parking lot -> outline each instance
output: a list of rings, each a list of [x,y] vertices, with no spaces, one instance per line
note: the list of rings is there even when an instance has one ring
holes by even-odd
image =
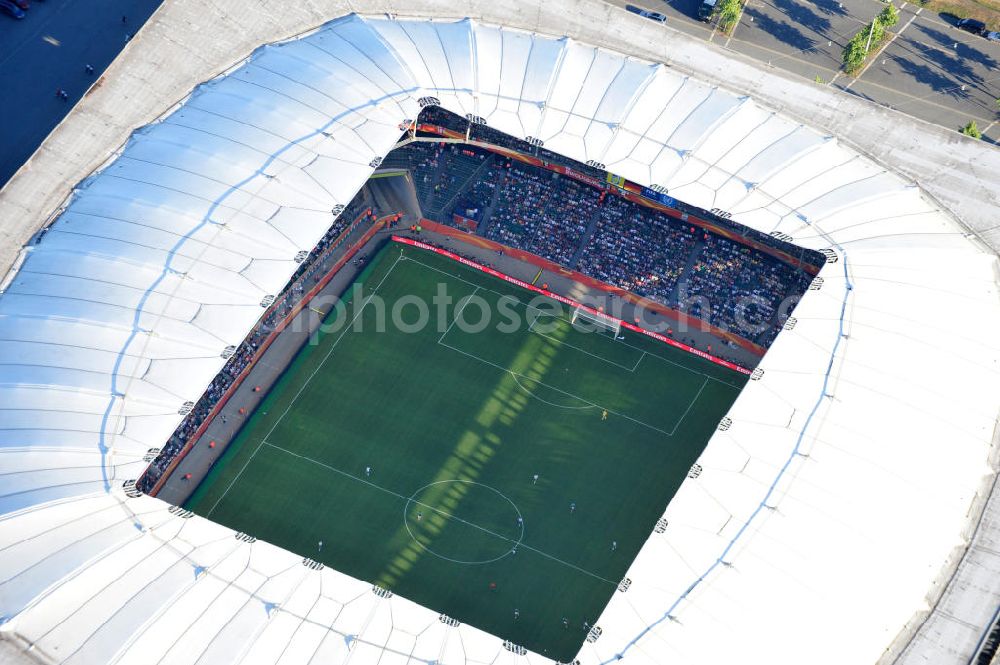
[[[986,140],[1000,144],[1000,110],[996,101],[1000,96],[1000,44],[955,28],[949,18],[908,3],[898,5],[900,20],[892,30],[893,36],[856,79],[840,72],[841,53],[846,42],[885,6],[880,0],[749,0],[739,23],[730,36],[715,31],[713,25],[696,20],[698,0],[629,0],[633,4],[666,14],[669,27],[715,43],[824,85],[830,85],[919,118],[956,130],[975,119]],[[607,0],[622,7],[625,0]]]
[[[4,106],[4,130],[0,132],[0,188],[33,153],[51,131],[95,82],[114,58],[126,45],[128,36],[136,33],[162,0],[47,0],[43,2],[34,0],[23,19],[17,20],[0,14],[0,91],[7,102]],[[56,96],[56,90],[65,90],[66,100]],[[91,74],[86,69],[87,64],[94,69]]]

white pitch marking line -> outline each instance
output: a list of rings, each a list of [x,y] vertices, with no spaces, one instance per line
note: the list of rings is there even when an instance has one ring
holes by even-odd
[[[399,262],[402,258],[402,253],[392,265],[372,292],[366,299],[350,322],[341,332],[327,353],[302,385],[279,417],[243,466],[205,516],[209,518],[250,464],[271,435],[290,410],[305,389],[327,361],[341,340],[354,323],[362,314],[365,308],[385,281],[392,273]]]
[[[579,410],[595,408],[594,405],[585,402],[585,406],[571,406],[559,405],[539,397],[521,383],[518,379],[518,375],[508,369],[508,372],[515,383],[530,397],[555,408],[561,408],[571,410]]]
[[[681,417],[675,425],[670,434],[672,437],[676,430],[681,424],[700,397],[705,387],[708,383],[707,377],[684,412]]]
[[[598,408],[631,421],[639,425],[672,437],[672,433],[621,413],[612,410],[594,403],[570,392],[562,390],[526,375],[517,373],[512,370],[455,347],[449,345],[443,342],[438,342],[443,346],[468,357],[483,363],[494,367],[513,376],[520,377],[537,383],[545,387],[589,405],[594,408]]]
[[[601,356],[569,343],[536,330],[532,330],[532,326],[544,314],[540,314],[533,319],[527,330],[527,331],[548,339],[562,346],[566,346],[573,349],[624,370],[633,372],[638,365],[638,360],[632,368],[613,361]],[[553,316],[554,318],[565,321],[562,317]],[[634,347],[629,347],[638,350]]]
[[[459,319],[466,306],[481,288],[477,286],[474,290],[473,293],[463,298],[461,303],[457,308],[453,319],[446,330],[440,337],[438,341],[440,343],[450,331],[455,324]]]
[[[898,32],[894,33],[891,39],[887,42],[872,55],[869,61],[857,76],[847,83],[844,89],[847,90],[866,73],[869,68],[877,61],[882,53],[895,41],[898,36],[902,34],[905,29],[911,25],[922,11],[923,7],[920,7],[911,18]],[[901,10],[906,7],[908,3],[904,2],[900,7]]]
[[[740,387],[733,384],[654,353],[646,352],[650,356],[689,372],[729,386],[735,388]],[[550,313],[524,302],[514,295],[500,292],[480,285],[481,290],[511,299],[528,310],[535,311],[543,315],[554,316]],[[474,283],[460,276],[429,265],[411,257],[406,257],[406,260],[473,286],[478,286]],[[618,342],[637,351],[644,351],[638,347],[623,341]],[[567,321],[564,317],[557,317]]]
[[[411,502],[430,511],[436,512],[444,517],[464,524],[507,542],[516,543],[517,547],[532,551],[558,563],[565,565],[591,577],[617,586],[617,582],[604,578],[592,572],[525,544],[520,540],[516,540],[490,530],[477,524],[443,511],[436,507],[408,497],[337,468],[333,466],[274,444],[267,441],[267,446],[302,460],[317,465],[347,478],[352,479],[407,502]]]

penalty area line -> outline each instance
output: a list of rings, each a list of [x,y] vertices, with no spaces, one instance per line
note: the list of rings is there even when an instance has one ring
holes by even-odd
[[[664,430],[622,413],[613,410],[587,400],[577,395],[552,386],[532,377],[515,372],[511,369],[497,364],[440,341],[440,345],[482,363],[496,368],[515,377],[519,377],[536,383],[566,396],[577,400],[593,408],[605,410],[612,414],[623,418],[641,426],[668,436],[673,436],[672,432]]]
[[[671,431],[671,437],[677,429],[682,423],[686,417],[700,397],[709,380],[706,378],[692,400]]]
[[[504,293],[476,283],[459,275],[437,268],[407,255],[406,260],[419,265],[427,269],[452,278],[503,298],[509,298],[527,310],[536,312],[540,315],[549,316],[563,320],[572,325],[568,317],[552,314],[523,301],[515,295],[508,293]],[[707,378],[712,381],[742,390],[739,386],[684,364],[667,358],[653,352],[648,351],[622,340],[616,340],[616,342],[625,346],[644,353],[660,361],[667,363],[685,371]],[[545,296],[541,296],[561,305],[566,306],[558,301]],[[478,277],[483,274],[475,272]],[[605,359],[605,362],[614,363]],[[669,348],[664,343],[664,347]]]
[[[467,296],[463,297],[461,304],[457,308],[453,319],[445,331],[439,338],[438,343],[441,343],[443,340],[460,318],[462,313],[467,305],[480,289],[477,285],[473,292]]]
[[[527,331],[545,338],[555,343],[575,350],[618,368],[633,373],[638,366],[639,363],[638,359],[633,367],[629,367],[608,359],[598,354],[586,350],[580,347],[542,332],[533,328],[535,324],[544,316],[567,323],[570,327],[578,332],[582,332],[571,322],[560,316],[546,314],[539,310],[535,317],[530,321]],[[526,311],[530,313],[534,308],[519,301],[515,298],[514,300],[526,308]],[[613,343],[619,343],[638,351],[640,350],[616,339]],[[646,352],[642,350],[639,360]]]

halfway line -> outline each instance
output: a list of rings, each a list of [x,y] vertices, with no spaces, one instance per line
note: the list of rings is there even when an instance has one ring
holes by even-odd
[[[556,562],[565,565],[591,577],[615,586],[619,584],[580,567],[518,541],[461,518],[454,516],[435,507],[413,499],[359,477],[335,467],[268,442],[262,444],[292,456],[317,465],[343,476],[395,497],[406,502],[411,502],[441,515],[446,519],[456,521],[472,527],[496,538],[512,543],[517,547],[527,549]]]

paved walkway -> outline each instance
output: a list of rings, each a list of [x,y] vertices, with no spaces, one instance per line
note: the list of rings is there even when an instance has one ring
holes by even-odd
[[[92,86],[101,84],[101,77],[108,66],[128,44],[127,37],[138,32],[163,0],[49,0],[45,2],[32,2],[25,19],[16,21],[0,13],[0,94],[4,99],[3,129],[0,133],[0,188],[27,161],[47,136],[67,115]],[[58,89],[66,90],[67,100],[59,99],[54,92]],[[85,69],[88,64],[93,68],[92,74]]]

